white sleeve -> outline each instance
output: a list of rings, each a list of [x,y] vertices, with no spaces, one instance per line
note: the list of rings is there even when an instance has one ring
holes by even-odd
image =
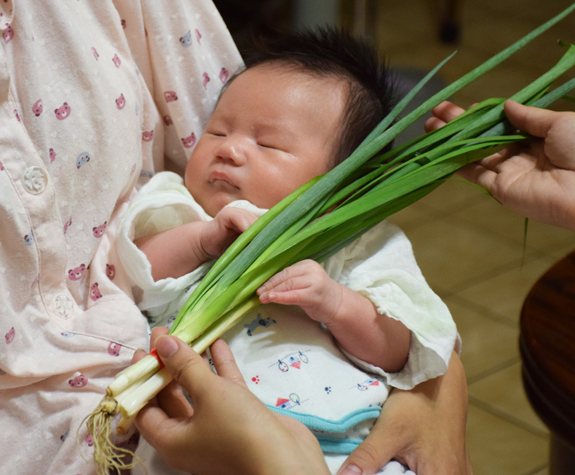
[[[411,340],[408,361],[402,370],[396,373],[388,373],[355,357],[344,351],[346,355],[356,364],[367,371],[384,376],[390,385],[402,389],[410,389],[424,381],[445,374],[457,337],[456,326],[447,307],[428,285],[416,263],[409,240],[395,225],[384,221],[325,262],[325,268],[330,277],[349,288],[368,298],[376,305],[378,312],[401,322],[411,331]]]
[[[180,176],[170,172],[163,172],[155,175],[140,191],[124,215],[118,231],[117,243],[120,260],[130,276],[139,309],[151,311],[155,315],[161,314],[188,286],[197,285],[212,264],[205,264],[190,273],[178,278],[168,278],[154,281],[151,270],[151,265],[145,254],[134,244],[133,240],[140,237],[157,233],[187,223],[197,221],[206,221],[212,219],[193,198],[184,186]]]

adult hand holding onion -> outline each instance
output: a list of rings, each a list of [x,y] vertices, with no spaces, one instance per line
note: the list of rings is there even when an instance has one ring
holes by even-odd
[[[181,340],[171,336],[165,336],[167,328],[156,328],[152,336],[159,356],[166,368],[175,379],[137,415],[135,423],[141,434],[157,451],[161,458],[173,468],[197,474],[242,473],[249,475],[266,473],[283,474],[316,474],[329,473],[317,440],[307,428],[296,420],[273,413],[248,390],[231,353],[224,341],[218,339],[211,347],[212,359],[219,375],[214,374],[202,358]],[[180,385],[189,393],[194,403],[194,410],[183,396]],[[134,362],[142,357],[144,352],[134,357]]]
[[[525,106],[514,101],[506,101],[505,112],[510,122],[520,130],[526,132],[536,138],[508,148],[462,169],[459,174],[468,180],[477,184],[485,189],[504,205],[525,216],[542,222],[575,230],[575,139],[575,112],[558,112]],[[460,107],[448,102],[444,102],[431,111],[435,115],[426,122],[426,130],[431,131],[441,127],[464,112]]]

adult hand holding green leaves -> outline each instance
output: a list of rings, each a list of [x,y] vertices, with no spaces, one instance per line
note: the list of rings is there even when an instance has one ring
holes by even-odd
[[[469,165],[460,171],[460,175],[484,188],[505,206],[529,218],[570,229],[575,230],[575,112],[558,112],[525,106],[510,100],[505,103],[505,112],[510,122],[521,131],[526,132],[536,138],[523,143],[516,144],[478,162]],[[435,130],[461,114],[465,110],[448,102],[444,102],[433,110],[434,117],[426,122],[426,131]]]
[[[305,426],[294,419],[273,413],[248,390],[231,353],[224,341],[218,340],[212,346],[212,358],[219,375],[215,375],[203,359],[187,345],[176,337],[165,335],[167,329],[156,328],[152,337],[159,355],[166,367],[174,377],[174,381],[140,412],[135,422],[142,436],[155,448],[162,459],[173,468],[198,475],[236,473],[249,474],[302,474],[319,475],[329,473],[317,440]],[[187,390],[194,402],[194,410],[183,396],[180,385]]]

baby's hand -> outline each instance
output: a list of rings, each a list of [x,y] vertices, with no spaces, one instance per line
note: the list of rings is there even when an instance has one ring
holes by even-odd
[[[234,242],[237,237],[256,221],[258,217],[253,213],[244,209],[232,207],[227,207],[219,211],[213,220],[204,223],[200,230],[199,239],[199,252],[201,255],[200,259],[205,262],[216,258],[222,255],[227,248]]]
[[[337,315],[337,310],[340,306],[343,297],[342,286],[330,278],[322,267],[313,260],[304,260],[285,269],[271,278],[257,290],[261,304],[274,303],[285,305],[296,305],[300,307],[314,320],[329,325]]]

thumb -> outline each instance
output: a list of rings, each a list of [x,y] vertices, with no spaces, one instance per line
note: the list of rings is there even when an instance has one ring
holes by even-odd
[[[379,472],[384,465],[386,464],[396,455],[397,451],[391,435],[386,431],[377,430],[377,422],[375,427],[366,438],[349,456],[336,475],[371,475]]]
[[[526,132],[535,137],[546,138],[549,131],[558,116],[558,112],[523,105],[512,100],[505,101],[505,112],[510,122],[520,130]]]
[[[209,367],[206,365],[201,356],[180,339],[173,336],[167,335],[158,337],[155,343],[157,352],[165,366],[173,377],[192,397],[201,393],[203,389],[209,387],[211,378],[215,376]]]
[[[243,232],[247,230],[258,218],[258,216],[251,212],[247,210],[240,208],[230,208],[234,210],[234,214],[230,216],[230,222],[238,231]]]

